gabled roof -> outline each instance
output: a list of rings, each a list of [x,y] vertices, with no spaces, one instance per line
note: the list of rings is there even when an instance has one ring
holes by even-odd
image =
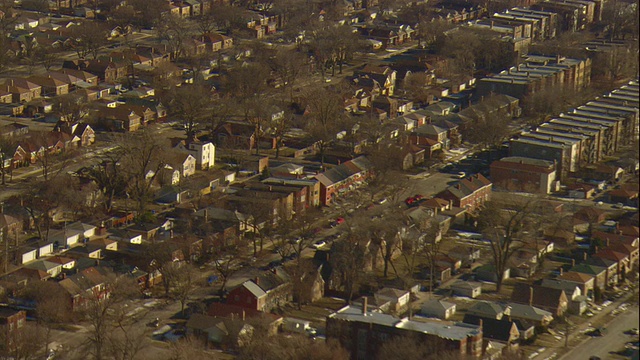
[[[524,304],[513,303],[509,303],[506,305],[511,307],[510,312],[510,316],[513,318],[521,318],[529,320],[537,321],[541,321],[546,318],[553,317],[551,313],[542,309]]]
[[[472,313],[479,316],[485,317],[489,317],[494,318],[505,312],[504,307],[496,303],[489,301],[478,301],[467,310],[468,313]]]
[[[468,314],[465,314],[463,321],[465,323],[478,325],[482,322],[482,327],[483,337],[503,341],[507,341],[511,340],[511,330],[518,327],[513,322],[506,319],[498,320],[490,318],[485,318]]]
[[[605,273],[607,269],[604,267],[597,266],[585,263],[583,263],[575,266],[570,269],[571,272],[576,272],[596,276],[600,274]]]
[[[566,300],[566,295],[562,289],[557,289],[545,287],[538,285],[531,285],[523,283],[518,283],[514,288],[511,297],[512,302],[524,304],[529,304],[531,287],[533,290],[533,299],[532,304],[538,307],[555,309],[560,305],[559,302],[564,295]]]
[[[387,287],[384,288],[379,290],[374,294],[377,295],[386,296],[388,297],[399,298],[407,294],[408,292],[403,290]]]
[[[584,284],[593,279],[594,279],[594,276],[592,275],[587,274],[578,272],[570,271],[559,276],[558,279],[577,283]]]
[[[433,309],[447,310],[452,308],[456,306],[456,304],[454,303],[449,302],[441,300],[433,299],[431,299],[423,304],[423,308],[426,307]]]
[[[592,257],[598,257],[616,261],[619,262],[624,260],[628,258],[628,255],[625,254],[620,252],[609,249],[604,249],[599,251]]]
[[[260,298],[266,296],[266,292],[261,288],[256,283],[251,280],[246,280],[241,286],[245,287],[248,291],[252,293],[256,298]]]
[[[454,287],[462,289],[475,290],[473,289],[481,288],[481,283],[468,281],[458,280],[451,285],[452,289]]]

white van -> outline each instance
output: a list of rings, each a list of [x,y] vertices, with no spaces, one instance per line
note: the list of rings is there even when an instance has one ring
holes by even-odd
[[[306,320],[299,319],[293,318],[284,318],[282,326],[282,330],[285,332],[297,333],[301,334],[305,334],[311,337],[315,337],[317,330],[311,326],[311,322]]]

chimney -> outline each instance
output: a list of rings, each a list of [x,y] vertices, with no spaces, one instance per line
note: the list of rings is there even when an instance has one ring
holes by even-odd
[[[483,327],[483,319],[479,319],[479,325],[482,331]]]
[[[204,211],[204,219],[206,223],[208,220],[208,208],[205,208]]]
[[[449,200],[449,210],[452,209],[453,205],[453,201],[451,200]]]
[[[368,297],[366,296],[363,297],[362,309],[362,313],[365,317],[367,313],[368,301]]]
[[[259,286],[260,286],[260,284],[259,277],[256,276],[253,281],[254,281],[255,284]]]
[[[245,321],[246,315],[244,308],[242,311],[242,321]]]
[[[606,240],[606,246],[609,247],[610,245],[610,240],[608,237]],[[0,212],[1,214],[1,209]]]
[[[560,266],[559,271],[560,276],[564,275],[563,274],[563,268],[561,267]]]
[[[0,214],[4,213],[3,212],[4,204],[4,202],[0,202]]]
[[[588,257],[588,255],[586,251],[584,252],[583,253],[583,260],[586,261]]]
[[[556,57],[556,64],[559,64],[560,62],[560,54],[557,54]]]
[[[533,286],[530,286],[529,289],[529,306],[534,306],[532,305],[533,303],[533,299],[534,291]]]
[[[572,259],[571,262],[572,267],[575,266],[575,259]]]
[[[494,25],[494,21],[492,20],[490,23],[490,29],[493,29]]]
[[[598,246],[595,246],[594,249],[594,254],[597,254],[599,250]]]

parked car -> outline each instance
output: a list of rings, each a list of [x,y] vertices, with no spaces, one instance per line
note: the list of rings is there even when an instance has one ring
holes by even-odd
[[[318,249],[326,245],[326,242],[322,240],[320,240],[316,242],[312,245],[313,248]]]
[[[599,327],[587,333],[587,335],[594,337],[603,337],[606,332],[606,328],[602,327]]]
[[[466,177],[466,173],[464,172],[458,172],[456,176],[456,178],[461,179],[465,178]]]
[[[631,328],[633,329],[629,329],[624,332],[625,334],[630,335],[639,335],[639,329],[637,328]]]

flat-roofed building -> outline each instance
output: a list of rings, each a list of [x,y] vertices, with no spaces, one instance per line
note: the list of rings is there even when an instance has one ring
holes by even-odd
[[[506,157],[494,162],[490,165],[491,178],[495,185],[504,189],[548,194],[554,190],[554,186],[556,179],[556,174],[555,163],[551,161],[535,159],[523,157]]]

